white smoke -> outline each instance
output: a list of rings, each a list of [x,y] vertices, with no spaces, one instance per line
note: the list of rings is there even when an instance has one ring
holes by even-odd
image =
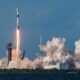
[[[56,61],[59,60],[61,60],[61,58],[64,54],[65,56],[65,49],[66,51],[65,44],[65,39],[63,38],[55,38],[55,37],[51,40],[53,41],[48,41],[46,45],[41,45],[40,48],[41,50],[46,52],[47,54],[46,55],[50,57],[52,59]]]
[[[80,54],[80,40],[79,40],[75,42],[75,54]]]
[[[49,69],[54,68],[61,69],[60,65],[61,63],[64,67],[61,68],[65,69],[69,69],[69,63],[71,66],[74,61],[76,68],[80,68],[80,40],[76,41],[75,44],[75,54],[74,56],[70,54],[67,50],[67,49],[65,45],[65,40],[66,42],[65,38],[63,38],[53,37],[51,41],[48,40],[46,44],[44,45],[40,45],[40,50],[44,51],[46,55],[47,56],[37,56],[39,57],[33,60],[33,61],[26,57],[22,59],[20,59],[22,57],[18,57],[20,58],[18,59],[16,57],[17,54],[13,48],[12,52],[12,56],[13,56],[11,61],[8,63],[8,59],[5,57],[0,60],[0,68],[2,69],[6,69],[4,68],[9,69],[17,68],[20,69],[33,69],[40,68]]]
[[[76,68],[80,68],[80,40],[79,40],[75,42],[75,56],[74,60]]]
[[[46,45],[40,45],[40,49],[45,52],[46,52],[46,56],[43,58],[43,62],[44,68],[48,69],[51,68],[55,68],[59,69],[60,67],[61,62],[63,64],[67,63],[66,64],[68,65],[67,60],[69,63],[68,58],[69,60],[73,58],[72,57],[67,50],[65,44],[65,40],[66,42],[65,38],[61,38],[53,37],[53,39],[52,40],[47,42]],[[65,66],[67,70],[68,67]]]
[[[60,62],[63,63],[64,63],[68,60],[66,59],[69,59],[70,55],[68,54],[66,50],[65,43],[66,40],[63,38],[58,38],[54,37],[52,40],[47,42],[46,45],[40,45],[40,48],[41,50],[46,52],[46,56],[42,57],[43,56],[40,56],[33,61],[32,61],[27,58],[22,59],[24,60],[18,59],[20,60],[14,60],[13,58],[12,62],[11,60],[7,68],[9,69],[12,68],[26,69],[30,69],[43,68],[47,69],[48,68],[58,68],[59,70],[59,66]],[[13,53],[15,53],[14,51]]]
[[[40,56],[38,58],[33,61],[32,65],[33,69],[39,68],[43,68],[43,58],[44,57]]]
[[[8,59],[5,57],[1,59],[0,62],[0,68],[3,69],[7,68],[8,64]]]
[[[13,60],[9,62],[8,69],[14,68],[23,69],[30,69],[31,67],[31,61],[27,58],[22,59],[24,60],[19,59],[17,60]]]

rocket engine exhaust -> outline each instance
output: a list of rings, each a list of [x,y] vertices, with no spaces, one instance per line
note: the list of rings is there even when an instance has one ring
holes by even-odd
[[[17,27],[16,32],[16,51],[19,52],[20,46],[20,31]]]

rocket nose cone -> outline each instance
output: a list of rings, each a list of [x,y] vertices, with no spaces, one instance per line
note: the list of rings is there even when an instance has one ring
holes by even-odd
[[[18,11],[16,12],[19,12],[19,8],[15,9]]]

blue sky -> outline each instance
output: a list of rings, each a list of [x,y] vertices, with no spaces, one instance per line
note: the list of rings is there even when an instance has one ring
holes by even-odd
[[[0,57],[5,56],[5,46],[8,42],[12,42],[14,43],[15,38],[16,20],[16,8],[19,7],[20,9],[20,20],[21,38],[21,43],[22,49],[25,49],[26,51],[26,56],[32,59],[36,57],[36,54],[39,50],[39,46],[38,48],[40,37],[41,35],[43,39],[43,44],[46,43],[47,40],[51,40],[53,36],[54,37],[62,37],[66,38],[66,47],[70,50],[74,50],[74,42],[80,38],[80,0],[0,0]]]

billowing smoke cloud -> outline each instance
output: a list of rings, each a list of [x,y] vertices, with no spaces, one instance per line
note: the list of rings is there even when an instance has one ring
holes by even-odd
[[[0,62],[0,68],[3,69],[7,68],[8,64],[8,59],[5,57],[1,59]]]
[[[43,64],[45,69],[50,68],[58,68],[59,69],[60,68],[60,64],[64,64],[62,65],[66,64],[64,65],[66,66],[62,67],[68,69],[69,67],[68,62],[67,64],[67,60],[69,63],[68,58],[70,60],[72,57],[67,51],[65,44],[65,40],[66,42],[65,38],[61,38],[53,37],[53,39],[52,40],[47,42],[46,45],[40,45],[40,49],[45,52],[46,52],[46,55],[43,59]]]
[[[19,60],[14,60],[10,61],[9,66],[8,64],[8,69],[14,68],[25,69],[30,69],[31,67],[31,61],[27,58],[22,59],[24,60],[18,59]]]
[[[74,57],[75,62],[74,60],[76,68],[80,68],[80,40],[79,40],[75,42],[75,59]]]
[[[64,52],[66,52],[65,49],[66,51],[65,44],[65,39],[63,38],[55,38],[55,37],[50,41],[48,41],[46,45],[41,45],[40,48],[41,50],[46,52],[48,54],[45,54],[51,58],[49,59],[52,59],[56,61],[59,60],[61,60],[61,57],[67,54]]]
[[[46,45],[44,45],[40,46],[41,50],[45,51],[47,54],[48,55],[44,58],[43,62],[45,67],[45,62],[46,63],[48,63],[46,65],[50,65],[51,63],[51,66],[47,66],[48,69],[48,67],[51,68],[66,69],[73,68],[75,67],[74,63],[74,59],[73,55],[70,54],[70,52],[68,52],[66,46],[65,45],[65,41],[67,41],[63,38],[58,38],[54,37],[51,41],[48,41]]]
[[[43,58],[44,57],[40,56],[38,58],[34,60],[32,65],[33,69],[40,68],[40,69],[43,68]]]
[[[79,40],[75,42],[75,54],[80,54],[80,40]]]
[[[53,37],[51,41],[46,41],[48,42],[44,45],[39,45],[40,49],[40,50],[44,51],[46,55],[44,56],[41,55],[39,56],[35,59],[33,61],[26,57],[22,59],[19,59],[15,58],[15,57],[17,53],[16,54],[14,48],[12,52],[13,53],[12,56],[13,56],[12,60],[8,63],[8,59],[5,57],[0,60],[0,68],[2,69],[6,69],[4,68],[9,69],[15,68],[24,69],[33,69],[40,68],[49,69],[53,68],[62,69],[66,69],[75,68],[76,65],[76,68],[80,68],[80,40],[75,42],[75,55],[71,55],[67,50],[67,49],[65,45],[65,40],[66,42],[65,38],[63,38]],[[75,62],[75,66],[74,64]]]

